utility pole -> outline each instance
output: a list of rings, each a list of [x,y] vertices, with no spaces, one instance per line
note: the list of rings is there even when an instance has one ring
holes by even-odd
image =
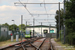
[[[41,23],[41,37],[42,35],[42,21]]]
[[[21,15],[21,42],[22,40],[22,29],[23,19],[23,15]]]
[[[35,19],[33,17],[33,38],[34,36],[34,27],[35,21],[34,23]]]
[[[26,20],[26,25],[25,30],[27,27],[27,22]]]
[[[27,20],[26,22],[26,27],[27,25]]]
[[[49,23],[49,34],[50,32],[50,27],[51,25]]]
[[[64,45],[65,43],[65,24],[63,22],[64,28]],[[64,17],[65,15],[65,1],[67,0],[64,0]],[[62,19],[65,21],[65,18]]]
[[[60,1],[59,3],[59,33],[60,31]],[[59,39],[60,37],[60,32],[59,34]]]

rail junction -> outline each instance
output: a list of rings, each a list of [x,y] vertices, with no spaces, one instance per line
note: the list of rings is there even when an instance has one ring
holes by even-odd
[[[27,39],[19,42],[19,43],[7,46],[7,47],[0,48],[0,50],[52,50],[52,46],[50,40],[50,38],[30,38],[32,39]]]

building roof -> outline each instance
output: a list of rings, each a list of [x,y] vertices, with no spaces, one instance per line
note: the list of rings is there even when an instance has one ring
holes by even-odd
[[[36,27],[49,27],[49,26],[43,25],[38,25],[34,26],[27,26],[27,28],[30,28],[33,27],[31,28]],[[50,26],[51,28],[56,28],[56,26]]]

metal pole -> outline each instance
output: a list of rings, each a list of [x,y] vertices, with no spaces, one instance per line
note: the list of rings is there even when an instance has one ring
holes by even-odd
[[[34,36],[34,18],[33,20],[33,38]]]
[[[15,5],[20,4],[24,4],[22,5],[31,4],[60,4],[58,3],[22,3],[16,2],[14,3]],[[64,3],[59,3],[62,4]]]
[[[62,35],[62,24],[61,26],[61,37]],[[62,41],[62,36],[61,38],[61,43]]]
[[[14,33],[14,20],[12,20],[13,22],[13,35]]]
[[[50,32],[50,24],[49,26],[49,34]]]
[[[59,3],[59,31],[60,33],[60,1]],[[60,34],[59,33],[59,38],[60,38]]]
[[[42,35],[42,21],[41,23],[41,37]]]
[[[26,27],[27,25],[27,20],[26,22]]]
[[[22,40],[22,29],[23,19],[23,15],[21,15],[21,42]]]
[[[27,27],[27,22],[26,20],[26,25],[25,30]]]
[[[52,35],[51,33],[50,36],[50,40],[52,36]],[[51,23],[50,26],[51,28]]]
[[[64,28],[64,44],[65,42],[65,24],[63,22]],[[64,17],[65,15],[65,1],[67,0],[64,0]],[[65,18],[62,19],[65,21]]]
[[[13,22],[14,30],[13,30],[15,34],[15,19]]]

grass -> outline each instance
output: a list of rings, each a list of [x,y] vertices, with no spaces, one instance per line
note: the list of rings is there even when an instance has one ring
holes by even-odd
[[[12,43],[11,40],[4,41],[0,42],[0,47],[10,45],[14,43],[16,43],[16,39],[14,39]],[[20,39],[19,40],[20,42]]]
[[[72,46],[68,44],[62,44],[62,42],[58,39],[54,39],[57,43],[58,44],[61,46],[63,46],[63,49],[66,50],[75,50],[75,46]]]

